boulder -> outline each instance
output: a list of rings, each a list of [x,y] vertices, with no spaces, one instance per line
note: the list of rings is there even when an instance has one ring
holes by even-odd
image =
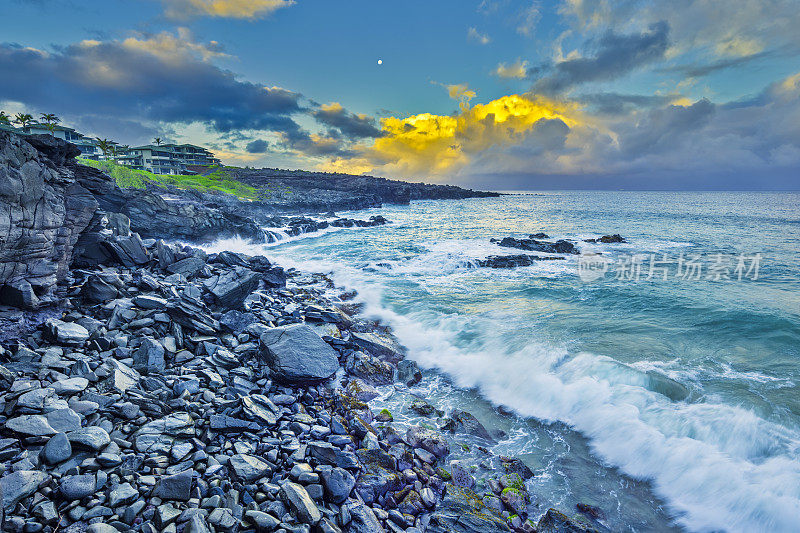
[[[397,363],[397,380],[409,386],[415,385],[420,382],[422,378],[422,374],[417,364],[413,361],[409,359],[403,359]]]
[[[359,332],[351,332],[351,342],[370,353],[381,357],[393,363],[397,363],[404,358],[404,348],[392,337],[388,335],[367,332],[363,333]]]
[[[482,499],[469,489],[447,484],[445,488],[445,494],[438,507],[431,517],[426,531],[433,533],[509,533],[511,529],[500,512],[485,505]]]
[[[441,458],[449,455],[450,451],[449,445],[446,439],[439,433],[433,430],[425,428],[421,426],[410,426],[406,433],[406,442],[411,446],[417,448],[421,448],[431,453],[438,458]]]
[[[334,467],[327,465],[323,465],[318,468],[325,490],[327,497],[336,504],[340,504],[344,502],[352,491],[356,481],[352,474],[343,468]]]
[[[49,478],[49,475],[43,472],[34,470],[18,470],[0,478],[0,494],[2,497],[2,507],[5,511],[9,511],[13,509],[19,501],[33,494],[41,484]]]
[[[241,267],[236,267],[219,276],[218,278],[210,283],[208,287],[213,296],[216,304],[225,309],[237,309],[241,307],[246,297],[258,288],[259,282],[261,275],[251,270]]]
[[[271,465],[265,461],[255,456],[244,454],[237,454],[230,457],[229,462],[229,466],[233,472],[237,479],[245,483],[252,483],[262,478],[270,473],[272,469]]]
[[[81,294],[86,301],[92,303],[103,303],[114,299],[118,297],[119,293],[118,289],[104,280],[101,276],[91,275],[81,289]]]
[[[31,310],[38,308],[40,302],[31,285],[27,280],[22,279],[5,282],[0,288],[0,304],[15,307],[22,309]]]
[[[133,354],[133,361],[135,369],[144,374],[162,373],[165,369],[165,349],[161,344],[151,337],[144,337],[139,347]]]
[[[80,346],[88,339],[90,335],[87,329],[79,324],[72,322],[65,322],[55,319],[50,319],[45,324],[45,332],[50,339],[60,344],[74,346]]]
[[[282,383],[294,385],[299,384],[314,384],[329,378],[338,370],[339,366],[336,352],[314,332],[312,328],[304,324],[293,325],[268,329],[260,336],[261,354],[266,360],[276,379]]]
[[[197,275],[206,266],[206,261],[199,257],[192,256],[173,263],[166,267],[167,272],[171,274],[180,274],[189,279]]]
[[[313,525],[318,523],[322,516],[319,510],[303,486],[292,482],[286,482],[281,485],[280,494],[282,499],[296,515],[299,520],[303,523]]]

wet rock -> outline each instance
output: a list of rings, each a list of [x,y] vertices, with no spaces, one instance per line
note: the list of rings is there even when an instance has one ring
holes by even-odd
[[[499,458],[504,471],[509,474],[517,474],[524,480],[532,478],[534,474],[527,465],[517,458],[512,458],[504,456],[500,456]]]
[[[483,425],[470,413],[462,410],[454,410],[450,418],[453,422],[453,430],[459,431],[491,441],[493,440],[491,436]]]
[[[536,526],[536,533],[591,533],[597,531],[593,528],[588,528],[574,521],[561,512],[557,510],[550,508],[539,520]]]
[[[298,517],[298,519],[304,523],[313,525],[319,522],[322,516],[319,510],[304,487],[298,484],[291,482],[286,482],[281,485],[280,491],[281,497]]]
[[[406,433],[406,441],[413,447],[421,448],[431,453],[438,458],[441,458],[449,455],[450,451],[449,445],[446,439],[438,432],[419,426],[410,426]]]
[[[276,379],[283,383],[290,384],[307,384],[319,382],[331,377],[339,367],[338,359],[335,351],[316,334],[309,326],[302,324],[290,326],[271,328],[264,332],[260,338],[262,355],[266,360]]]
[[[491,241],[502,247],[507,247],[520,249],[530,251],[535,251],[548,253],[571,254],[578,254],[579,252],[573,243],[565,240],[558,240],[554,242],[539,241],[535,239],[517,239],[510,237],[506,237],[501,240],[493,239]]]
[[[601,237],[596,239],[592,238],[593,239],[585,239],[584,242],[591,243],[624,243],[628,241],[619,234],[614,234],[612,235],[605,235]]]
[[[319,468],[321,478],[328,498],[336,504],[340,504],[346,500],[355,485],[355,478],[347,470],[324,465]]]
[[[504,533],[512,531],[501,513],[485,506],[482,499],[469,489],[461,488],[447,483],[445,494],[436,511],[432,514],[426,531],[434,533]]]
[[[415,385],[420,382],[422,378],[422,374],[415,362],[409,359],[403,359],[397,363],[397,380],[409,386]]]
[[[562,260],[566,258],[555,256],[545,256],[523,255],[513,255],[489,256],[485,259],[475,261],[479,267],[502,269],[505,268],[514,268],[534,265],[537,261]]]
[[[468,489],[473,489],[475,485],[475,480],[464,464],[460,461],[451,461],[450,466],[450,471],[452,479],[452,482],[455,486]]]
[[[351,374],[369,383],[380,385],[389,384],[393,382],[394,372],[394,367],[389,363],[383,361],[362,351],[355,351],[348,356],[345,366],[346,370]]]
[[[362,332],[351,332],[351,341],[362,349],[370,353],[381,357],[395,364],[404,358],[404,349],[391,336],[376,333]]]

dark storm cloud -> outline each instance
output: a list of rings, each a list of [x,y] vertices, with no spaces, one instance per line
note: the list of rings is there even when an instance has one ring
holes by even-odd
[[[382,136],[381,130],[377,127],[375,118],[365,115],[357,115],[348,111],[339,104],[333,104],[326,106],[322,106],[312,113],[316,120],[323,124],[337,129],[345,136],[352,139],[363,138],[376,138]]]
[[[218,132],[228,132],[239,128],[286,132],[299,129],[290,115],[303,111],[299,104],[300,94],[279,88],[271,88],[238,79],[232,72],[220,68],[204,60],[200,55],[218,53],[212,49],[162,36],[163,41],[134,40],[84,43],[75,44],[47,52],[25,48],[15,44],[0,44],[0,99],[18,101],[33,107],[50,109],[64,115],[104,115],[135,120],[170,122],[201,122]]]
[[[673,66],[661,70],[664,72],[676,72],[686,77],[693,78],[703,77],[715,72],[741,66],[775,54],[772,50],[762,52],[745,56],[721,59],[713,62],[702,64],[692,64]]]
[[[587,42],[587,52],[591,54],[584,57],[569,59],[552,64],[532,68],[528,72],[528,77],[535,78],[534,91],[545,93],[558,93],[587,82],[612,80],[629,73],[641,67],[663,59],[669,43],[669,25],[662,21],[650,26],[648,31],[642,33],[620,34],[610,30],[597,39]]]
[[[611,93],[592,93],[581,95],[576,98],[579,101],[589,105],[593,111],[600,114],[613,115],[622,114],[636,109],[649,108],[666,105],[676,98],[675,96],[665,95],[644,95]]]
[[[629,157],[640,157],[647,154],[666,152],[675,152],[678,147],[688,139],[688,134],[700,132],[711,120],[716,110],[716,106],[707,99],[703,99],[689,106],[682,106],[672,105],[651,110],[641,121],[620,128],[620,148]]]
[[[269,147],[269,143],[264,140],[259,139],[247,143],[246,148],[247,153],[256,154],[266,153]]]

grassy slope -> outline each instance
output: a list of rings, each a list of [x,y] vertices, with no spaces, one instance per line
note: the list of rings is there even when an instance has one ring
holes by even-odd
[[[234,195],[243,199],[254,200],[258,198],[258,194],[255,188],[240,182],[231,178],[228,172],[221,166],[212,167],[212,172],[204,176],[194,175],[158,175],[147,171],[134,169],[109,161],[97,161],[85,159],[78,159],[79,163],[99,169],[116,180],[117,185],[121,188],[144,188],[147,182],[163,186],[171,185],[183,189],[194,189],[203,192],[222,192]]]

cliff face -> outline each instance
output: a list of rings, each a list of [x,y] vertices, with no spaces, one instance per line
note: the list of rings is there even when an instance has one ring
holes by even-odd
[[[0,282],[4,300],[11,302],[17,301],[20,307],[36,307],[38,297],[48,293],[54,285],[67,280],[75,242],[87,226],[98,206],[95,196],[111,191],[115,185],[109,177],[96,170],[77,165],[73,158],[80,153],[76,147],[48,136],[30,136],[26,138],[0,131]]]

